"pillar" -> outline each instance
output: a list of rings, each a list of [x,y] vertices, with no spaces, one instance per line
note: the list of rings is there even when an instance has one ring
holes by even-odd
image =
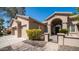
[[[46,42],[48,42],[49,38],[49,34],[48,33],[44,33],[45,41]]]
[[[21,37],[22,33],[21,32],[21,22],[18,22],[17,25],[17,37]]]
[[[57,34],[58,38],[58,45],[64,45],[64,38],[65,34],[63,33],[59,33]]]
[[[15,31],[13,27],[12,26],[11,33],[13,35],[15,35],[15,32],[13,31]]]
[[[47,26],[48,28],[48,32],[50,36],[51,34],[51,24],[48,24]]]
[[[75,26],[75,32],[78,32],[78,29],[76,23]]]
[[[62,25],[62,29],[67,29],[67,22],[63,22]]]

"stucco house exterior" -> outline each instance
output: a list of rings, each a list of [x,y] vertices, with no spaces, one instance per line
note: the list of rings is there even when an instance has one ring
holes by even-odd
[[[35,29],[33,28],[40,29],[43,31],[45,31],[45,25],[43,23],[39,22],[32,18],[28,16],[18,15],[16,17],[11,20],[10,27],[9,27],[12,31],[12,33],[11,34],[17,37],[21,37],[24,38],[29,39],[27,35],[26,30],[31,29]]]
[[[22,37],[28,39],[28,38],[27,34],[25,30],[29,29],[34,28],[42,29],[43,32],[47,32],[50,36],[57,35],[58,32],[59,34],[59,30],[62,29],[68,29],[69,33],[68,32],[68,36],[73,36],[78,37],[79,35],[79,21],[76,20],[75,17],[79,16],[78,14],[76,15],[70,16],[74,13],[70,12],[55,12],[55,13],[46,18],[47,19],[43,22],[42,23],[37,21],[34,19],[28,16],[18,15],[14,18],[11,20],[10,29],[12,29],[12,35],[15,35],[17,37]]]
[[[70,12],[55,12],[55,13],[51,15],[47,18],[46,19],[43,23],[47,25],[47,31],[51,37],[53,35],[57,35],[57,33],[59,33],[60,28],[61,29],[68,29],[69,33],[67,34],[70,36],[77,36],[78,38],[79,34],[79,21],[76,20],[75,17],[79,16],[79,15],[76,15],[70,16],[74,13]]]

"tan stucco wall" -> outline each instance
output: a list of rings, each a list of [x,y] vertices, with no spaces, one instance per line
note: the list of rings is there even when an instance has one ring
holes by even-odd
[[[51,34],[51,23],[54,19],[58,19],[57,18],[62,20],[62,27],[63,29],[67,29],[67,23],[66,25],[68,18],[67,16],[59,15],[55,15],[55,16],[49,19],[47,23],[48,31],[48,32],[51,36],[50,32]]]
[[[19,20],[21,23],[21,25],[26,25],[24,24],[28,25],[26,27],[26,29],[29,29],[29,21],[25,19],[21,18],[18,17],[17,20]]]
[[[22,19],[24,18],[17,17],[16,21],[17,20],[21,22],[22,29],[21,27],[21,29],[22,33],[21,31],[22,35],[22,37],[28,39],[29,39],[27,35],[26,30],[27,30],[33,27],[37,27],[39,29],[40,26],[43,32],[44,29],[45,31],[44,26],[45,25],[35,22],[37,21],[34,21],[30,19],[29,20],[31,21],[26,20],[28,19]],[[16,27],[15,26],[17,27],[17,24],[15,20],[12,25],[12,27]],[[17,36],[18,32],[17,33],[17,28],[15,31],[15,35]],[[22,26],[25,25],[27,26]]]
[[[28,37],[26,31],[28,28],[29,30],[29,21],[25,20],[23,20],[23,19],[18,17],[17,19],[13,19],[15,20],[19,20],[21,22],[21,26],[26,25],[26,27],[22,27],[21,31],[22,30],[21,34],[22,33],[21,37],[22,36],[24,38],[28,39]],[[17,24],[16,21],[13,21],[12,26],[10,27],[15,27],[16,26],[17,28]],[[16,38],[18,33],[17,30],[17,29],[14,31],[15,33]]]
[[[49,23],[51,23],[54,19],[58,18],[62,20],[63,24],[65,22],[67,22],[67,16],[59,15],[55,15],[55,16],[49,19],[48,22]]]
[[[11,27],[16,27],[17,25],[16,21],[15,20],[17,19],[13,19],[12,18],[13,22]],[[14,30],[13,33],[14,31],[14,35],[16,38],[18,33],[16,29],[15,28]]]
[[[41,29],[44,33],[45,30],[45,26],[46,25],[42,24],[36,22],[30,21],[29,24],[29,28],[34,28],[32,27],[39,29]]]
[[[22,38],[24,38],[28,40],[30,38],[27,36],[26,29],[27,28],[22,28]]]
[[[13,22],[11,27],[16,27],[17,25],[18,24],[14,21],[17,19],[13,19]]]
[[[72,38],[74,39],[70,38],[64,38],[64,45],[72,46],[79,47],[79,37],[78,39]]]
[[[58,35],[58,44],[61,45],[70,46],[79,47],[79,37],[74,37],[70,36],[72,37],[63,35]]]
[[[79,36],[79,32],[73,32],[68,34],[70,35],[68,36],[77,37]]]
[[[21,31],[22,29],[22,37],[26,39],[29,39],[27,35],[26,30],[30,29],[29,28],[29,21],[18,17],[17,20],[21,21],[21,26],[26,25],[26,27],[22,27]]]

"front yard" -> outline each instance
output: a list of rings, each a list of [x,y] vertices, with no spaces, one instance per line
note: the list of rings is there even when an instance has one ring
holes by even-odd
[[[79,51],[79,47],[63,46],[60,46],[56,43],[51,42],[39,41],[28,40],[21,38],[16,38],[15,36],[9,35],[10,36],[6,36],[0,37],[0,51]]]

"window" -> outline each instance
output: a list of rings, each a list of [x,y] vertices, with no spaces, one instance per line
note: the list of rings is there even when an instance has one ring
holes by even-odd
[[[29,29],[38,29],[39,28],[37,24],[35,23],[31,23],[29,27],[31,28]]]
[[[75,25],[73,23],[71,26],[71,32],[75,32]]]

